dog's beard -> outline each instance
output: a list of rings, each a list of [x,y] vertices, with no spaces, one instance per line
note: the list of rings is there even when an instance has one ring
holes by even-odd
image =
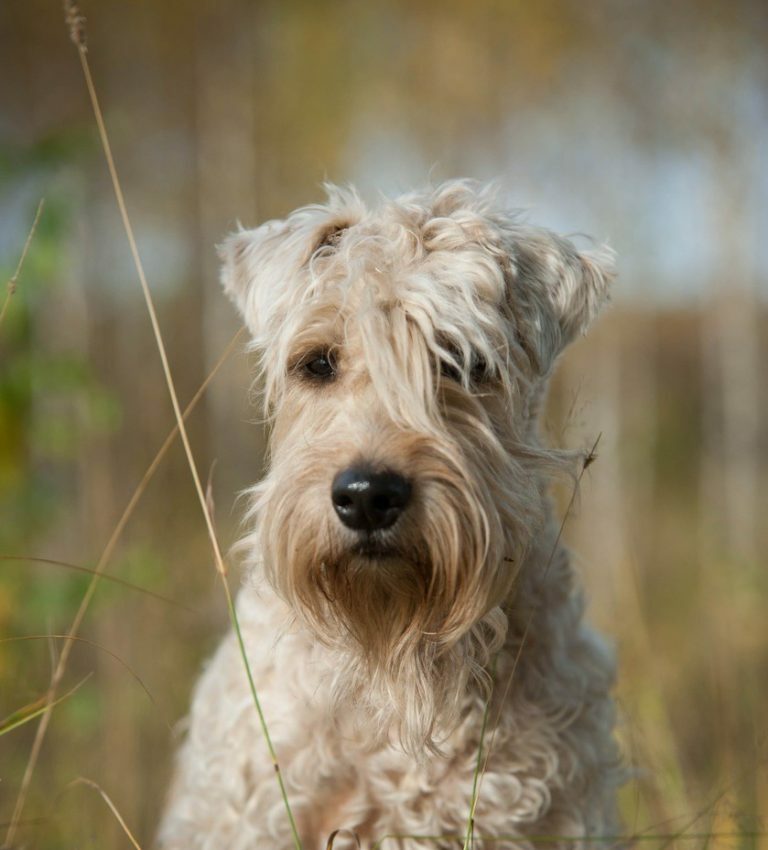
[[[524,486],[506,488],[502,498],[495,480],[479,481],[452,461],[434,459],[430,469],[422,456],[416,503],[392,529],[362,538],[341,528],[331,511],[326,487],[315,486],[313,469],[302,483],[294,478],[283,488],[286,477],[276,469],[261,489],[261,504],[254,508],[259,522],[258,538],[268,579],[314,636],[336,655],[331,687],[341,717],[356,716],[373,746],[385,736],[395,736],[406,751],[416,754],[435,749],[460,718],[462,706],[472,681],[482,689],[489,685],[488,667],[491,655],[502,646],[507,624],[500,607],[507,597],[530,532],[530,512],[510,501],[509,493],[526,493]],[[297,489],[306,495],[296,501]],[[343,711],[354,703],[355,711]]]
[[[428,628],[430,588],[432,569],[426,553],[413,550],[406,552],[373,540],[338,551],[330,548],[311,564],[307,564],[306,585],[301,601],[305,609],[316,619],[319,633],[334,640],[340,636],[345,643],[354,645],[371,668],[385,666],[396,655],[400,646],[408,644],[412,632]]]

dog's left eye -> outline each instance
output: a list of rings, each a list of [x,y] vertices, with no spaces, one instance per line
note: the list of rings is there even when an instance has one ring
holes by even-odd
[[[327,379],[332,378],[335,374],[335,364],[329,352],[328,354],[321,354],[313,355],[302,363],[302,371],[313,378],[320,379]]]

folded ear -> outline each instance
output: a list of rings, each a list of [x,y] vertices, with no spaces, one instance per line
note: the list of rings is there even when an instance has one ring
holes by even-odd
[[[571,241],[543,229],[533,228],[515,228],[510,255],[510,291],[511,307],[516,316],[522,340],[543,375],[550,370],[557,356],[569,342],[585,332],[607,299],[610,286],[615,277],[614,252],[606,246],[588,251],[579,251]]]
[[[255,229],[240,229],[227,237],[217,249],[222,263],[220,276],[223,288],[238,308],[258,347],[264,347],[289,312],[293,301],[302,298],[311,275],[311,259],[316,255],[327,255],[335,251],[344,231],[362,216],[362,204],[353,191],[327,185],[328,203],[300,208],[284,220],[272,220]]]
[[[609,289],[616,276],[614,252],[606,246],[593,250],[579,252],[568,240],[560,239],[563,262],[563,267],[553,291],[553,299],[556,317],[560,325],[562,336],[562,345],[566,345],[577,336],[585,333],[609,297]]]
[[[220,280],[224,290],[237,307],[254,339],[260,339],[272,320],[281,280],[286,272],[280,275],[279,269],[289,258],[285,242],[288,226],[286,221],[270,221],[254,229],[240,229],[228,235],[217,248],[221,262]]]

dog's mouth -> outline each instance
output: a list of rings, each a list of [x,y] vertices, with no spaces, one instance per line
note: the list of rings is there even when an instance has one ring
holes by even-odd
[[[369,589],[386,587],[399,595],[412,593],[417,585],[420,589],[431,573],[428,560],[424,555],[419,556],[415,548],[405,546],[391,534],[384,535],[373,533],[360,536],[333,552],[331,556],[323,559],[321,571],[322,583],[327,591],[338,581],[346,590],[361,581]]]
[[[370,536],[369,536],[355,543],[350,550],[351,554],[367,560],[377,560],[402,559],[402,554],[397,547]]]

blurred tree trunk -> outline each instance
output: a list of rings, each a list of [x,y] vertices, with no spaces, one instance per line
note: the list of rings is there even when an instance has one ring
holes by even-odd
[[[620,450],[623,427],[621,408],[622,356],[623,344],[619,339],[619,322],[606,322],[593,328],[590,345],[601,354],[595,360],[579,345],[561,363],[562,385],[575,389],[575,396],[565,398],[565,407],[568,411],[564,430],[573,432],[558,441],[572,448],[589,449],[599,434],[600,438],[596,452],[598,459],[586,472],[580,485],[575,514],[569,518],[565,537],[573,546],[586,581],[595,612],[601,612],[603,627],[612,628],[620,614],[625,589],[621,587],[627,554],[625,506],[625,494]]]
[[[625,553],[631,561],[630,572],[637,570],[639,564],[654,563],[657,544],[655,521],[655,503],[657,483],[656,460],[658,449],[659,413],[659,377],[657,371],[657,351],[658,347],[657,316],[649,305],[638,305],[632,327],[625,330],[618,343],[622,356],[619,406],[622,412],[621,433],[621,489],[625,502],[625,539],[623,545],[630,547]],[[628,576],[622,572],[625,582]]]
[[[709,669],[714,711],[719,720],[715,733],[720,773],[731,776],[745,768],[733,759],[741,732],[745,684],[733,659],[739,655],[736,646],[739,625],[732,607],[720,605],[724,592],[733,592],[733,576],[740,583],[748,579],[752,567],[757,563],[758,546],[760,399],[758,305],[754,290],[756,245],[750,227],[750,162],[757,162],[757,156],[737,159],[729,129],[717,135],[720,202],[716,208],[719,257],[711,287],[711,301],[702,321],[702,362],[704,369],[704,443],[702,453],[701,528],[702,561],[708,594],[707,608],[713,612],[708,625],[712,644]],[[722,566],[729,567],[734,575],[723,576]]]
[[[723,463],[727,540],[728,550],[740,559],[752,564],[757,557],[756,542],[758,495],[757,441],[759,424],[758,399],[758,347],[755,305],[749,291],[738,294],[718,312],[720,327],[723,403]]]
[[[620,611],[623,594],[618,586],[627,558],[627,546],[625,512],[625,492],[621,450],[624,428],[621,399],[623,347],[618,338],[618,327],[606,325],[599,357],[594,365],[596,384],[596,393],[594,401],[594,434],[601,434],[597,450],[599,459],[589,474],[595,509],[593,515],[594,523],[589,523],[599,545],[598,549],[593,546],[595,561],[593,568],[597,571],[593,585],[596,594],[605,597],[601,601],[605,606],[605,610]]]
[[[234,0],[222,7],[199,4],[197,15],[195,118],[197,151],[197,238],[200,269],[203,281],[203,341],[206,374],[212,368],[241,321],[219,286],[219,265],[215,247],[239,222],[248,227],[257,225],[257,197],[264,197],[259,180],[265,175],[260,163],[256,58],[258,54],[258,8],[246,0]],[[223,370],[207,391],[211,401],[207,408],[214,456],[221,460],[220,469],[243,472],[243,457],[252,461],[245,466],[256,474],[263,449],[257,432],[232,429],[232,418],[253,418],[254,411],[247,408],[246,389],[249,385],[246,359],[236,354],[233,358],[236,367]],[[242,478],[216,481],[226,515],[234,492],[250,482]],[[256,446],[247,442],[246,434],[256,441]]]
[[[720,252],[719,265],[713,282],[710,305],[703,315],[701,339],[704,392],[702,472],[701,478],[702,538],[704,546],[718,545],[737,560],[753,564],[757,557],[757,537],[759,486],[758,449],[760,426],[760,395],[758,314],[754,288],[755,272],[755,244],[749,225],[749,176],[737,162],[729,146],[721,143],[719,169],[722,191],[718,225]]]

